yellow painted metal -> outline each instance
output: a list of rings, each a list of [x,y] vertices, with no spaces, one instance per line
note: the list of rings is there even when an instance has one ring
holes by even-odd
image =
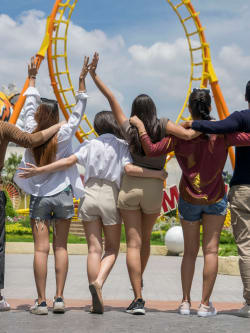
[[[64,115],[67,120],[75,104],[75,90],[72,83],[68,62],[67,46],[68,38],[68,30],[73,10],[74,10],[78,0],[67,0],[65,3],[56,1],[56,14],[51,24],[53,24],[53,29],[51,29],[51,45],[48,54],[48,59],[50,74],[54,91]],[[87,130],[85,130],[80,126],[77,133],[77,139],[81,142],[86,138],[93,134],[96,138],[97,135],[91,123],[85,114],[83,118]]]
[[[210,45],[206,41],[204,32],[205,28],[203,27],[199,18],[199,12],[196,12],[190,0],[166,0],[173,9],[182,25],[187,39],[190,55],[190,76],[186,98],[177,118],[176,123],[177,123],[181,120],[185,120],[192,119],[188,111],[188,101],[191,91],[195,84],[199,83],[199,88],[206,88],[209,82],[213,91],[214,99],[220,119],[224,119],[229,114],[227,106],[219,86],[218,81],[212,62],[211,58]],[[234,150],[230,146],[229,153],[232,165],[234,168],[235,161]],[[195,76],[194,75],[194,68],[200,68],[200,74]],[[193,20],[194,26],[191,32],[189,22]],[[198,40],[191,40],[195,36],[199,36]],[[199,53],[200,51],[200,60],[196,59]],[[184,8],[187,10],[179,11]],[[187,115],[184,116],[185,111]]]
[[[50,18],[50,17],[47,18],[46,27],[46,32],[40,49],[38,53],[36,54],[42,56],[44,58],[47,52],[47,50],[49,46],[50,42],[48,28],[49,30]]]

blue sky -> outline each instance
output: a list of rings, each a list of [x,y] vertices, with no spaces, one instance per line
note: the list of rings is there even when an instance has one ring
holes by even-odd
[[[77,81],[84,54],[92,54],[95,50],[100,52],[100,64],[98,70],[101,77],[115,93],[127,115],[129,115],[131,104],[136,95],[142,93],[147,93],[153,97],[157,106],[159,116],[175,120],[184,101],[186,94],[190,69],[189,65],[190,61],[185,37],[182,27],[173,11],[165,0],[135,0],[131,1],[117,0],[78,0],[69,31],[69,41],[68,45],[69,63],[72,80],[77,88]],[[206,28],[205,35],[210,44],[213,63],[224,95],[230,111],[245,109],[244,92],[245,84],[250,78],[250,63],[249,40],[250,22],[249,18],[250,10],[250,2],[245,0],[193,0],[192,2],[197,11],[201,11],[200,18]],[[54,0],[1,0],[0,25],[0,85],[6,85],[14,81],[20,91],[25,80],[27,69],[27,60],[38,51],[45,29],[45,19],[50,14]],[[106,101],[88,77],[87,84],[90,97],[86,113],[91,120],[97,111],[110,108]],[[53,97],[45,61],[39,73],[37,85],[43,96]],[[214,116],[218,115],[214,109]]]
[[[76,82],[83,54],[92,52],[96,49],[101,52],[100,71],[104,80],[115,90],[125,110],[129,114],[130,105],[136,94],[143,92],[149,93],[156,101],[160,116],[167,115],[174,120],[183,102],[189,77],[189,57],[183,30],[169,4],[164,0],[136,0],[132,1],[116,0],[79,0],[72,17],[73,24],[70,29],[71,39],[69,43],[69,59],[72,78]],[[211,46],[212,59],[218,77],[230,109],[244,108],[243,92],[245,83],[249,78],[249,47],[247,43],[250,25],[249,20],[250,5],[248,1],[242,0],[192,0],[196,10],[201,12],[200,19],[206,27],[206,36]],[[1,49],[0,60],[0,70],[1,84],[15,81],[20,88],[25,76],[25,65],[30,56],[36,52],[39,47],[42,38],[45,17],[50,13],[54,0],[1,0],[1,10],[0,21],[0,43],[5,46]],[[92,100],[89,104],[90,118],[105,102],[103,98],[94,91]],[[43,83],[48,82],[47,78],[46,65],[43,65],[40,76],[41,80],[38,84],[44,95],[47,91]],[[30,19],[35,29],[26,29]],[[90,81],[89,88],[94,89]]]

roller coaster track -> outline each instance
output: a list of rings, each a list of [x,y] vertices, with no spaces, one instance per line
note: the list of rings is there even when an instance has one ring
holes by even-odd
[[[190,56],[190,66],[191,66],[189,82],[187,94],[182,108],[177,118],[176,123],[177,123],[181,120],[187,120],[191,118],[188,112],[188,102],[189,96],[193,88],[198,85],[201,88],[207,88],[208,84],[210,84],[213,94],[218,114],[221,120],[229,116],[229,112],[219,85],[217,77],[212,64],[209,44],[206,40],[205,33],[205,28],[203,27],[199,18],[199,12],[196,12],[190,0],[166,0],[174,11],[183,27],[187,39]],[[235,164],[235,156],[232,147],[229,148],[229,154],[233,168]]]
[[[68,0],[64,2],[60,0],[55,2],[51,15],[50,20],[49,32],[50,42],[47,53],[48,59],[48,64],[51,81],[52,86],[56,97],[62,111],[66,119],[68,119],[69,115],[72,111],[72,109],[75,105],[75,92],[70,75],[68,64],[67,45],[68,33],[68,29],[72,13],[78,0]],[[85,114],[83,117],[87,130],[80,126],[76,135],[79,141],[81,142],[92,134],[97,135],[93,127]]]
[[[223,119],[229,115],[228,109],[222,93],[212,64],[210,52],[210,46],[205,37],[204,29],[199,18],[199,12],[196,12],[190,0],[166,0],[174,11],[183,27],[187,39],[190,55],[190,64],[191,68],[187,94],[182,108],[176,120],[177,124],[181,120],[185,120],[190,119],[187,106],[190,93],[194,87],[206,88],[209,83],[213,92],[214,99],[220,119]],[[52,87],[61,109],[67,120],[74,106],[75,92],[70,75],[68,63],[67,47],[69,23],[78,0],[55,0],[53,9],[47,23],[46,34],[40,50],[37,55],[37,61],[38,67],[44,58],[47,50],[48,64]],[[86,115],[84,115],[84,130],[81,126],[76,135],[80,142],[92,135],[97,135],[94,130]],[[25,99],[23,93],[29,84],[27,79],[19,100],[12,116],[10,122],[15,123]],[[232,149],[229,151],[231,162],[234,168],[234,153]]]

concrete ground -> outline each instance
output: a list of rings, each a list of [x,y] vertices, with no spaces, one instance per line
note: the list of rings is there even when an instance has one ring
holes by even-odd
[[[192,290],[193,312],[192,316],[181,316],[176,312],[181,296],[180,266],[181,257],[151,256],[147,269],[144,275],[144,285],[143,296],[146,300],[147,316],[133,316],[125,313],[124,308],[129,304],[133,297],[127,273],[124,254],[120,254],[116,264],[110,276],[103,289],[103,294],[105,305],[105,315],[93,315],[88,313],[90,302],[86,272],[86,256],[70,256],[70,267],[65,289],[65,298],[68,311],[63,315],[55,315],[51,312],[46,316],[39,317],[31,314],[27,311],[36,295],[32,269],[33,255],[9,254],[6,257],[6,285],[5,294],[14,311],[4,313],[0,313],[0,333],[31,332],[45,331],[50,332],[105,332],[109,333],[124,332],[217,332],[245,332],[249,330],[250,320],[235,316],[236,310],[242,306],[242,286],[240,277],[234,276],[218,275],[212,298],[214,303],[219,311],[219,315],[214,318],[198,318],[195,314],[201,295],[203,258],[198,258]],[[53,256],[50,255],[47,285],[47,295],[50,305],[54,295],[55,285],[53,262]]]

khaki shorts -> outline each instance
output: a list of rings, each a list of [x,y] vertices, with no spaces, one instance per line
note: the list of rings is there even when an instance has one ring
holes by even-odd
[[[103,225],[115,225],[121,223],[121,219],[119,211],[117,208],[117,203],[118,195],[119,191],[116,184],[107,180],[100,179],[96,178],[90,178],[87,182],[85,186],[85,197],[81,199],[79,206],[79,217],[84,221],[90,222],[96,220],[101,219]]]
[[[143,213],[148,214],[153,214],[160,213],[163,197],[163,181],[159,179],[151,178],[132,177],[125,174],[122,181],[121,188],[118,199],[118,208],[125,210],[142,210]]]

